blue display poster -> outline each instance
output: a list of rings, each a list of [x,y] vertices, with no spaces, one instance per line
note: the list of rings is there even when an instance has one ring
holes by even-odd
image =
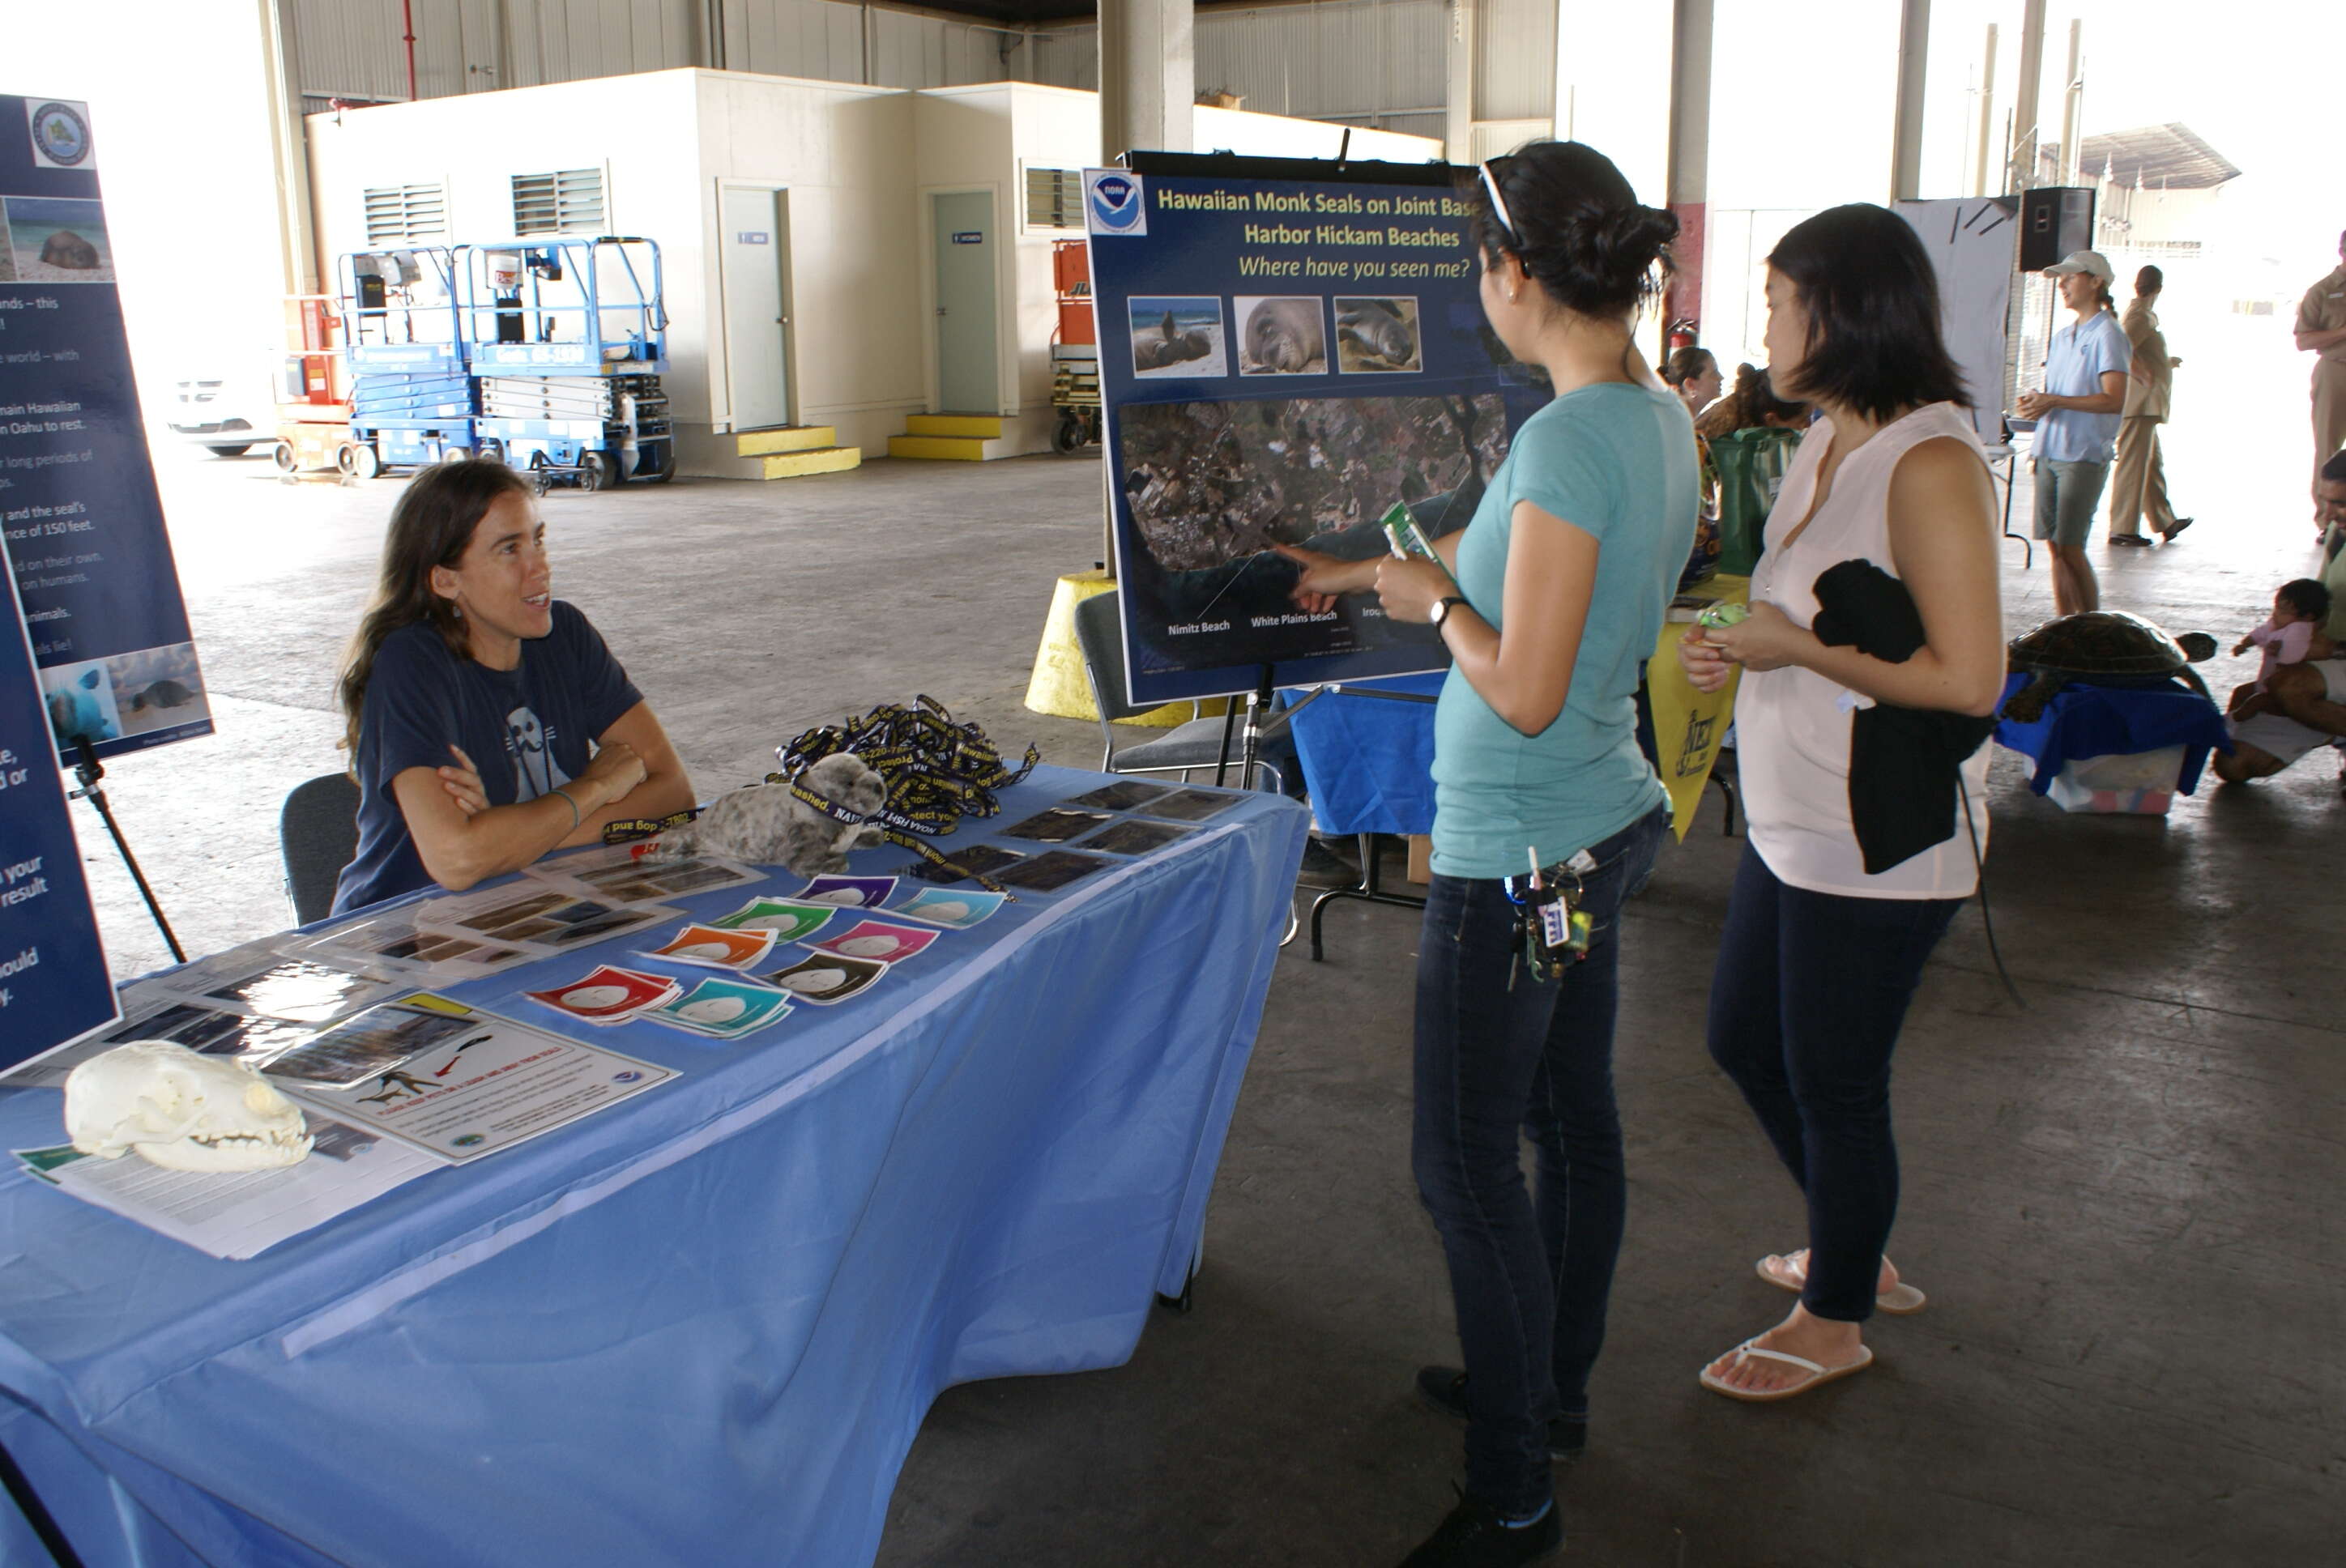
[[[1399,517],[1430,539],[1466,526],[1516,427],[1546,400],[1542,379],[1509,356],[1484,320],[1464,203],[1450,168],[1135,154],[1132,168],[1086,172],[1086,204],[1130,696],[1144,703],[1254,689],[1268,665],[1278,686],[1443,669],[1449,656],[1432,628],[1389,622],[1370,595],[1349,596],[1329,609],[1297,602],[1297,568],[1270,546],[1294,544],[1358,560],[1392,548],[1383,519]]]
[[[60,756],[74,760],[73,737],[87,736],[102,757],[211,733],[213,727],[147,448],[115,276],[114,254],[99,190],[97,147],[85,105],[63,99],[0,96],[0,524]]]
[[[117,1009],[60,776],[52,762],[45,705],[29,642],[20,628],[19,604],[11,585],[5,596],[6,621],[0,625],[0,1069],[5,1069],[114,1019]]]

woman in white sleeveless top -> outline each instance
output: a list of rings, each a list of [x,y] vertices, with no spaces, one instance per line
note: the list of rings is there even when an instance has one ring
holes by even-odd
[[[1709,1364],[1703,1385],[1737,1399],[1781,1399],[1871,1363],[1860,1327],[1874,1310],[1914,1311],[1923,1299],[1882,1256],[1896,1210],[1898,1175],[1888,1101],[1891,1054],[1925,959],[1976,882],[1972,822],[1984,849],[1986,743],[1955,765],[1998,701],[2004,675],[1993,493],[1959,375],[1941,340],[1936,280],[1917,237],[1891,211],[1862,203],[1828,210],[1791,229],[1769,258],[1767,346],[1778,391],[1818,408],[1770,519],[1768,546],[1753,575],[1751,616],[1732,629],[1691,632],[1679,651],[1694,684],[1709,691],[1743,668],[1735,714],[1749,830],[1713,979],[1708,1041],[1805,1196],[1809,1248],[1760,1260],[1761,1278],[1801,1295],[1789,1318]],[[1882,720],[1959,738],[1934,779],[1943,822],[1914,808],[1931,790],[1861,792],[1852,815],[1851,747],[1861,711],[1877,705],[1931,715],[1882,714]],[[1874,591],[1919,611],[1921,646],[1895,663],[1819,637],[1818,577],[1851,560]],[[1882,817],[1886,805],[1904,839],[1895,864],[1883,864]]]

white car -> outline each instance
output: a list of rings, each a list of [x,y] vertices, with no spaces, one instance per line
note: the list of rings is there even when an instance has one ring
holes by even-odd
[[[268,380],[260,373],[225,374],[211,368],[195,376],[175,382],[175,398],[167,421],[172,433],[220,457],[240,457],[255,445],[272,445],[277,438],[277,412]]]

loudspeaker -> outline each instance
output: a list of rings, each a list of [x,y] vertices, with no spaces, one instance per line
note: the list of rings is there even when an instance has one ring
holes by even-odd
[[[2024,272],[2038,272],[2059,262],[2074,250],[2093,249],[2096,188],[2049,187],[2028,189],[2021,194],[2021,228],[2018,267]]]

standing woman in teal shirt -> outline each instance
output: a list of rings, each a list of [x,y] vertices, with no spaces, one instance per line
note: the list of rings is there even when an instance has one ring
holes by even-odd
[[[1586,145],[1543,141],[1483,166],[1474,194],[1483,308],[1513,355],[1548,372],[1556,398],[1524,423],[1468,528],[1436,543],[1448,573],[1424,561],[1343,562],[1302,550],[1283,551],[1305,568],[1298,595],[1376,590],[1388,616],[1436,625],[1454,660],[1436,712],[1432,880],[1421,946],[1415,1022],[1414,1174],[1448,1257],[1464,1366],[1423,1369],[1420,1394],[1466,1422],[1466,1494],[1403,1568],[1529,1563],[1560,1544],[1550,1462],[1583,1446],[1587,1380],[1599,1349],[1626,1208],[1622,1144],[1611,1073],[1622,900],[1648,872],[1668,822],[1667,795],[1635,742],[1635,692],[1691,543],[1698,511],[1698,463],[1687,410],[1652,374],[1630,336],[1633,311],[1657,288],[1678,219],[1640,204],[1613,163]],[[1586,957],[1544,981],[1528,972],[1516,901],[1532,864],[1571,885],[1593,923]],[[1537,1148],[1537,1188],[1527,1192],[1519,1164],[1525,1134]]]

